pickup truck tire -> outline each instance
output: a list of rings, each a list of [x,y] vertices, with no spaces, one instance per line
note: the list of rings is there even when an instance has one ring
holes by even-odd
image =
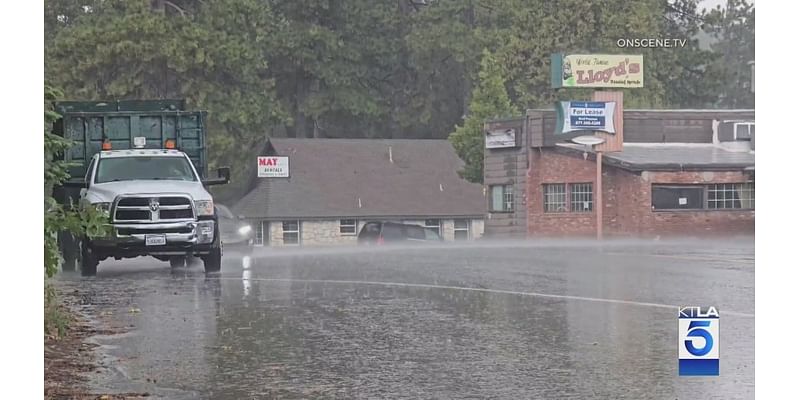
[[[170,257],[169,259],[170,267],[173,268],[177,268],[185,266],[187,263],[186,257],[180,256],[178,257]]]
[[[59,232],[58,242],[63,258],[62,271],[76,271],[76,265],[79,260],[79,255],[76,249],[78,244],[69,232]]]
[[[80,242],[81,255],[80,253],[80,262],[81,272],[82,276],[95,276],[99,262],[98,258],[92,250],[90,245],[88,239],[85,239]]]
[[[202,257],[204,268],[206,272],[217,272],[221,270],[222,258],[222,248],[219,231],[218,224],[215,230],[215,239],[210,253]]]

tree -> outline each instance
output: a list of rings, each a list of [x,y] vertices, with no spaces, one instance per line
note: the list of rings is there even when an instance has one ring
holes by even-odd
[[[463,178],[471,182],[483,182],[484,123],[486,120],[515,115],[519,111],[511,104],[505,87],[504,72],[501,66],[492,53],[485,49],[483,53],[477,86],[473,91],[469,107],[469,113],[462,126],[456,126],[455,132],[451,133],[449,138],[458,155],[465,163],[465,168],[458,172]]]
[[[86,235],[91,237],[100,236],[106,233],[107,225],[107,216],[92,208],[78,209],[73,209],[58,203],[51,195],[54,188],[70,177],[67,171],[67,164],[59,159],[61,154],[72,146],[71,142],[52,133],[53,122],[60,116],[52,110],[52,102],[61,96],[59,91],[45,84],[44,98],[45,102],[44,127],[44,150],[45,154],[44,163],[45,168],[44,181],[45,192],[44,207],[44,267],[46,276],[51,277],[57,272],[61,261],[61,254],[58,241],[58,233],[65,230],[79,237]]]
[[[719,99],[719,106],[733,108],[755,108],[755,97],[752,89],[751,74],[749,62],[755,60],[755,12],[754,5],[746,0],[728,0],[725,9],[720,6],[708,12],[705,17],[705,30],[711,34],[717,41],[710,46],[720,56],[714,65],[715,72],[721,75],[721,87]]]
[[[211,167],[231,164],[234,186],[221,189],[230,193],[242,188],[246,169],[251,165],[240,161],[243,157],[254,156],[269,127],[287,118],[275,96],[274,81],[270,78],[267,60],[268,40],[276,34],[278,21],[264,2],[258,0],[180,1],[162,2],[109,0],[97,3],[71,25],[60,29],[46,51],[46,75],[73,99],[118,99],[185,98],[190,108],[208,110],[209,154]]]

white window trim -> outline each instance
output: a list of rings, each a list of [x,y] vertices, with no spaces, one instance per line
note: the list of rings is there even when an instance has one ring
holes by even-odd
[[[431,218],[429,219],[434,219],[438,221],[438,225],[434,226],[435,225],[428,225],[427,223],[427,219],[423,220],[423,227],[426,229],[436,229],[436,233],[441,237],[443,236],[442,230],[443,220],[441,219],[435,218]]]
[[[299,246],[302,242],[302,237],[301,233],[302,229],[302,221],[298,220],[282,220],[281,223],[281,236],[282,242],[284,246]],[[285,233],[297,233],[297,243],[286,243],[285,238]],[[291,230],[288,231],[283,229],[283,224],[287,222],[297,222],[297,231]]]
[[[463,240],[471,240],[472,238],[472,234],[471,230],[472,226],[472,221],[469,219],[454,219],[453,222],[454,232],[453,241],[458,240],[460,239],[456,239],[456,233],[459,232],[465,231],[467,233],[467,237]],[[466,227],[464,228],[460,228],[456,227],[456,221],[460,221],[458,220],[466,221]]]
[[[340,236],[355,236],[358,234],[358,230],[359,220],[354,218],[347,218],[343,219],[339,219],[339,232]],[[353,227],[353,231],[352,233],[348,233],[342,232],[342,228],[343,226],[348,227],[352,226]],[[354,222],[352,225],[348,224],[349,225],[343,225],[342,221],[346,221],[347,220],[351,220]]]
[[[269,242],[269,222],[265,220],[255,220],[255,227],[258,233],[259,229],[261,232],[261,243],[257,242],[255,234],[253,240],[253,245],[257,247],[261,247],[268,246]]]

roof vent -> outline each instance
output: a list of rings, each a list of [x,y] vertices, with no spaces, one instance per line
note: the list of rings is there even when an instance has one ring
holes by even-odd
[[[393,157],[392,148],[393,147],[389,146],[389,159],[390,163],[393,163]]]
[[[362,202],[360,196],[358,199],[358,208],[362,208]]]
[[[440,191],[444,191],[443,185],[440,183],[439,185],[439,189]]]

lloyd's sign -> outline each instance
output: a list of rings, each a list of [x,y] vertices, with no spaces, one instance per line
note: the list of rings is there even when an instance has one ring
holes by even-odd
[[[289,157],[285,156],[260,156],[257,158],[258,168],[258,178],[289,178]]]
[[[556,103],[556,111],[557,113],[555,134],[562,134],[577,131],[601,131],[609,133],[615,133],[614,120],[615,102],[583,101],[564,101]]]
[[[643,67],[643,55],[580,54],[568,54],[558,53],[551,55],[551,88],[639,88],[643,87],[644,72]]]

